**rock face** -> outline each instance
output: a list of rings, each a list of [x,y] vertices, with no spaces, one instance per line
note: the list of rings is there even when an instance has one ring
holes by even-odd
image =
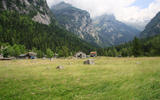
[[[94,29],[93,25],[92,24],[92,19],[90,18],[90,14],[86,11],[76,8],[69,4],[62,2],[52,7],[51,9],[59,23],[69,31],[70,31],[74,33],[80,37],[80,38],[85,40],[91,43],[97,43],[98,45],[99,41],[99,37],[98,34]]]
[[[140,35],[141,38],[145,38],[154,36],[160,34],[160,11],[147,25],[145,28],[145,29]]]
[[[51,19],[55,19],[54,18],[47,4],[46,0],[1,0],[0,3],[2,5],[0,9],[1,10],[6,10],[19,12],[21,14],[25,14],[30,16],[30,18],[31,16],[33,20],[40,23],[49,25],[51,23]]]
[[[139,34],[139,31],[136,29],[126,25],[126,24],[123,23],[119,21],[117,21],[113,15],[103,15],[98,17],[93,20],[94,28],[99,34],[100,40],[101,40],[101,44],[99,45],[102,45],[104,47],[108,46],[117,45],[130,41],[136,36]]]

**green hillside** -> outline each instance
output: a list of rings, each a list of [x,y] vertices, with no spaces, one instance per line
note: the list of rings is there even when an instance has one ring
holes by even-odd
[[[74,53],[78,51],[83,51],[87,53],[88,52],[93,49],[93,46],[92,46],[86,42],[83,41],[76,36],[69,32],[65,30],[54,24],[46,25],[42,24],[32,21],[32,20],[29,16],[20,14],[15,12],[3,11],[0,15],[0,42],[3,43],[9,43],[10,45],[19,44],[24,45],[27,49],[32,50],[33,48],[37,48],[37,49],[42,51],[45,52],[47,48],[49,48],[55,52],[59,53],[64,51],[68,53],[69,56],[71,54],[69,53]]]

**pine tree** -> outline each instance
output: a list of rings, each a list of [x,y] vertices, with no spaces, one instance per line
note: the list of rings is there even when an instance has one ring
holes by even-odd
[[[142,52],[140,40],[136,37],[135,37],[133,41],[133,55],[136,57],[141,56]]]

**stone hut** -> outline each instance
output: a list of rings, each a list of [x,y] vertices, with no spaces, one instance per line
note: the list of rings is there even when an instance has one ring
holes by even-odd
[[[75,55],[76,58],[86,58],[87,55],[85,53],[81,52],[77,52]]]

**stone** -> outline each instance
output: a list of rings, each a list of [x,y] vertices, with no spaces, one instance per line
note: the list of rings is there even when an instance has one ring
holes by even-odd
[[[89,59],[85,61],[84,60],[84,64],[88,64],[91,65],[95,64],[94,60],[93,59]]]
[[[60,70],[65,68],[62,66],[57,66],[56,69],[60,69]]]

